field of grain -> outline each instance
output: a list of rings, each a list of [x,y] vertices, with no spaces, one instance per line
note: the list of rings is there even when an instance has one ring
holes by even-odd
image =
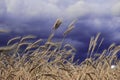
[[[58,19],[54,25],[52,29],[52,32],[47,41],[43,44],[41,44],[43,40],[41,39],[34,41],[33,39],[37,36],[30,35],[22,37],[16,37],[9,40],[6,46],[2,47],[0,47],[0,80],[120,80],[120,61],[117,57],[117,53],[118,55],[120,50],[120,45],[111,44],[108,48],[108,49],[103,50],[102,53],[95,53],[95,49],[97,45],[98,46],[100,47],[103,41],[102,39],[101,42],[100,44],[97,44],[98,39],[99,39],[100,34],[99,32],[97,36],[91,38],[87,55],[89,55],[87,57],[82,63],[78,64],[77,65],[77,61],[75,62],[73,62],[75,56],[73,54],[76,50],[73,46],[69,44],[65,44],[63,45],[64,40],[67,35],[74,27],[74,21],[69,25],[67,30],[64,32],[63,36],[64,36],[62,40],[59,42],[53,42],[52,40],[54,37],[55,32],[60,26],[62,22],[62,21]],[[28,40],[33,40],[31,42]],[[21,48],[24,46],[26,48]],[[0,32],[4,32],[5,31],[0,31]]]

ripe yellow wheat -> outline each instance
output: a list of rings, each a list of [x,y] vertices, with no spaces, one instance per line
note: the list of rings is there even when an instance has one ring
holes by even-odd
[[[43,45],[39,43],[43,40],[42,39],[32,42],[27,42],[28,39],[33,39],[36,37],[32,35],[31,35],[23,37],[17,37],[13,38],[8,41],[7,46],[1,47],[0,48],[0,80],[119,80],[120,78],[120,62],[118,58],[117,59],[117,54],[118,54],[120,50],[120,46],[118,45],[112,44],[108,49],[102,50],[104,51],[100,54],[95,53],[95,49],[97,45],[98,39],[100,35],[100,32],[96,37],[92,37],[90,42],[88,52],[88,56],[84,61],[79,64],[75,64],[77,63],[73,62],[74,58],[74,56],[73,52],[76,51],[74,47],[69,44],[66,44],[62,46],[64,47],[61,46],[62,42],[53,42],[52,39],[54,36],[54,31]],[[58,29],[62,21],[58,19],[54,25],[53,29],[55,30]],[[72,22],[64,34],[66,36],[74,27]],[[113,63],[116,67],[115,68],[111,68],[111,66]],[[26,47],[25,49],[21,49],[22,45],[23,46],[26,45]],[[100,47],[103,41],[103,38],[99,46]],[[66,49],[68,47],[71,49]]]

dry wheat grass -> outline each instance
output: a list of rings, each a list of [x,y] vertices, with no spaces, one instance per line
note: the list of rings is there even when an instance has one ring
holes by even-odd
[[[74,58],[73,51],[74,53],[75,49],[72,45],[66,44],[62,47],[61,48],[62,42],[53,42],[52,39],[53,38],[55,33],[53,32],[56,30],[59,28],[62,21],[58,19],[54,25],[53,29],[54,31],[53,31],[45,44],[41,45],[40,44],[42,41],[42,39],[32,42],[28,42],[27,40],[36,38],[35,36],[31,35],[30,35],[23,37],[17,37],[10,39],[5,47],[0,47],[0,80],[119,80],[120,78],[120,62],[118,58],[117,60],[117,54],[118,54],[120,50],[120,46],[119,45],[111,44],[109,48],[104,50],[101,54],[94,53],[97,45],[100,34],[100,32],[96,37],[92,37],[90,41],[88,52],[88,56],[82,63],[78,65],[73,62]],[[74,27],[73,23],[71,23],[68,28],[64,33],[64,36],[66,36]],[[117,66],[115,68],[111,69],[111,65],[114,64]],[[28,46],[24,49],[21,49],[22,45],[23,46],[25,45]],[[98,46],[100,47],[103,41],[103,38]],[[71,49],[67,50],[67,48],[68,47]]]

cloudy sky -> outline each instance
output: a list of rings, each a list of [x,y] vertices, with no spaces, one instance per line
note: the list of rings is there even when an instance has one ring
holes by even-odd
[[[105,48],[112,43],[115,42],[118,44],[120,44],[119,39],[120,41],[120,0],[0,0],[0,29],[10,30],[12,32],[8,34],[7,33],[6,37],[9,36],[32,34],[38,35],[37,36],[45,39],[47,38],[54,23],[57,18],[59,18],[63,20],[63,24],[61,26],[58,30],[54,39],[56,40],[60,40],[62,38],[62,34],[65,30],[71,21],[78,19],[77,20],[77,22],[75,24],[75,29],[67,36],[66,41],[72,44],[76,47],[78,51],[77,53],[77,57],[84,58],[86,55],[87,50],[89,42],[91,36],[95,36],[98,32],[101,32],[101,36],[105,38],[105,40],[102,48],[101,49]],[[6,38],[2,36],[3,38],[1,39],[6,39]]]

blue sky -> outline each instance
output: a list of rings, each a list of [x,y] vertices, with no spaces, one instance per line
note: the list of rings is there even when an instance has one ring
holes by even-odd
[[[12,32],[8,35],[12,36],[13,32],[14,33],[17,35],[24,34],[22,35],[30,34],[34,34],[45,39],[47,39],[48,36],[50,32],[50,30],[54,23],[57,18],[61,18],[63,20],[63,24],[61,25],[60,30],[59,28],[56,35],[55,40],[59,40],[63,37],[60,35],[64,32],[67,27],[68,24],[73,20],[77,19],[77,21],[75,24],[75,29],[70,33],[66,39],[66,41],[72,44],[77,48],[79,57],[80,55],[85,58],[85,54],[81,55],[81,53],[86,53],[87,47],[88,49],[88,45],[90,38],[90,37],[95,35],[99,32],[101,32],[101,36],[105,38],[105,40],[102,48],[107,48],[108,45],[114,42],[118,43],[119,45],[120,35],[120,1],[118,0],[0,0],[0,29],[4,29],[9,30]]]

